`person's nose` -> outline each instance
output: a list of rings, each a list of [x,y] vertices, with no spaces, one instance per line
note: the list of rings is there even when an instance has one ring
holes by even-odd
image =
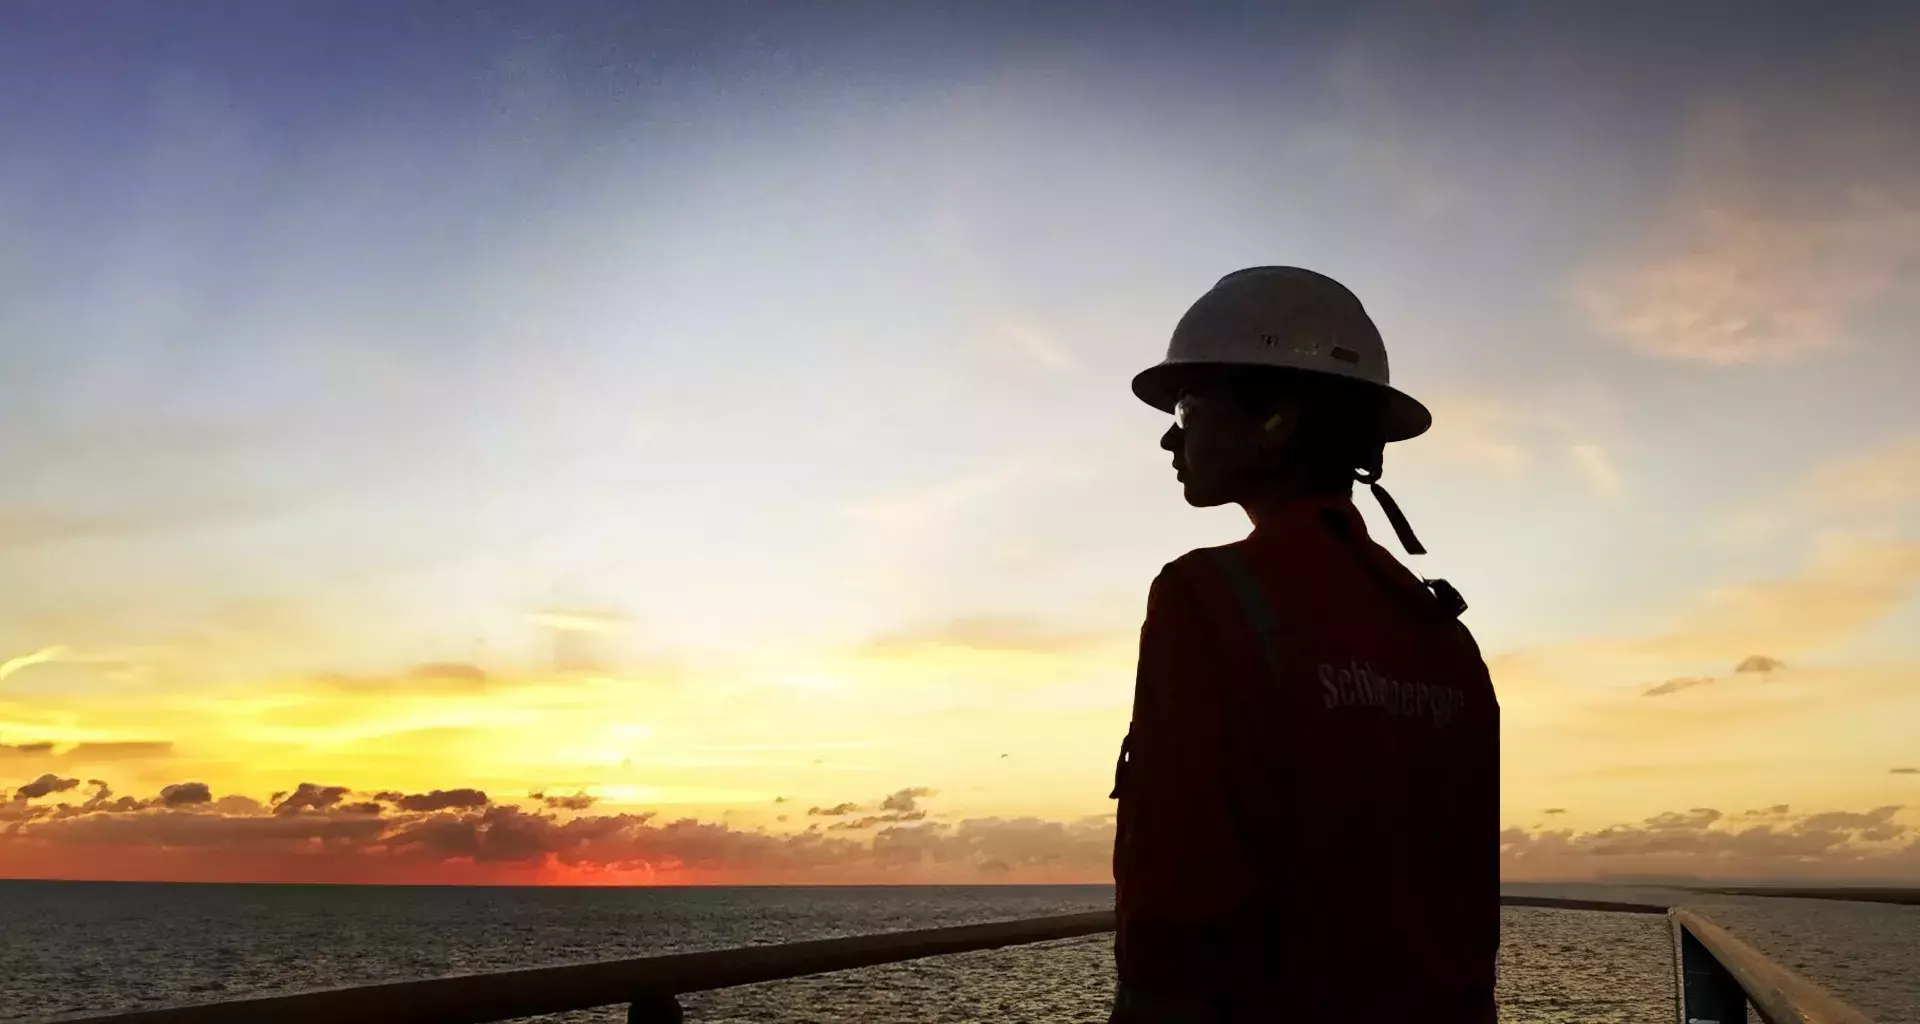
[[[1170,427],[1160,440],[1160,447],[1171,453],[1179,454],[1183,447],[1183,432],[1178,424]]]

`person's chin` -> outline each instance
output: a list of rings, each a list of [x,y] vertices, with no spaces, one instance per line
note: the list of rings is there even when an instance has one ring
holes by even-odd
[[[1215,507],[1229,503],[1230,499],[1210,493],[1206,488],[1196,487],[1191,481],[1183,483],[1183,496],[1189,505],[1196,508],[1206,508]]]

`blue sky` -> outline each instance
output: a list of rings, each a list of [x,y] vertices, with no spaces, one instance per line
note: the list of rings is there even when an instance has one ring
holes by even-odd
[[[525,616],[553,605],[603,610],[627,625],[602,639],[612,662],[808,664],[883,637],[915,634],[1128,637],[1161,562],[1245,531],[1237,512],[1185,509],[1156,441],[1165,424],[1126,391],[1187,305],[1222,274],[1249,264],[1305,264],[1352,286],[1383,328],[1398,383],[1436,409],[1433,434],[1389,451],[1387,480],[1434,553],[1418,567],[1458,582],[1489,654],[1661,635],[1729,589],[1809,576],[1836,542],[1869,546],[1833,573],[1905,563],[1872,554],[1914,538],[1920,158],[1913,14],[1896,5],[1702,4],[1654,7],[1278,5],[1198,16],[1144,7],[956,5],[550,5],[485,15],[439,4],[206,4],[17,6],[0,53],[0,406],[8,411],[0,481],[0,652],[70,651],[2,682],[17,694],[104,687],[83,652],[118,664],[173,650],[163,686],[462,660],[538,669],[549,641]],[[1832,665],[1913,665],[1911,575],[1834,585],[1878,598],[1782,657]],[[1128,683],[1123,658],[1083,669],[1122,719]],[[1697,674],[1728,659],[1712,644],[1675,656],[1631,671]]]

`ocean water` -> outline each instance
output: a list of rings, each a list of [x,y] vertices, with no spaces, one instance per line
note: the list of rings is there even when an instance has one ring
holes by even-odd
[[[522,889],[0,882],[0,1021],[29,1021],[56,1014],[141,1008],[321,987],[1067,913],[1111,907],[1111,887],[887,887],[656,889]],[[1103,1022],[1111,1002],[1112,938],[1096,937],[951,956],[683,997],[690,1021],[707,1022],[968,1021]],[[1510,908],[1503,913],[1500,994],[1502,1022],[1673,1021],[1673,953],[1664,917]],[[1920,908],[1559,887],[1546,894],[1706,903],[1723,924],[1882,1022],[1920,1022],[1914,970],[1920,959]],[[565,1022],[621,1021],[623,1010],[611,1008],[544,1019]]]
[[[1774,961],[1826,989],[1878,1024],[1920,1024],[1920,907],[1848,901],[1717,895],[1675,889],[1563,885],[1507,885],[1510,893],[1692,906]],[[1512,947],[1511,937],[1503,935],[1503,958]]]

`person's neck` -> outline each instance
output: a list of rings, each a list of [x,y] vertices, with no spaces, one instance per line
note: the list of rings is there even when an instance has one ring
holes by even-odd
[[[1349,498],[1350,494],[1309,483],[1295,478],[1285,478],[1272,481],[1248,498],[1239,502],[1256,530],[1273,527],[1282,509],[1302,501],[1311,500]]]

